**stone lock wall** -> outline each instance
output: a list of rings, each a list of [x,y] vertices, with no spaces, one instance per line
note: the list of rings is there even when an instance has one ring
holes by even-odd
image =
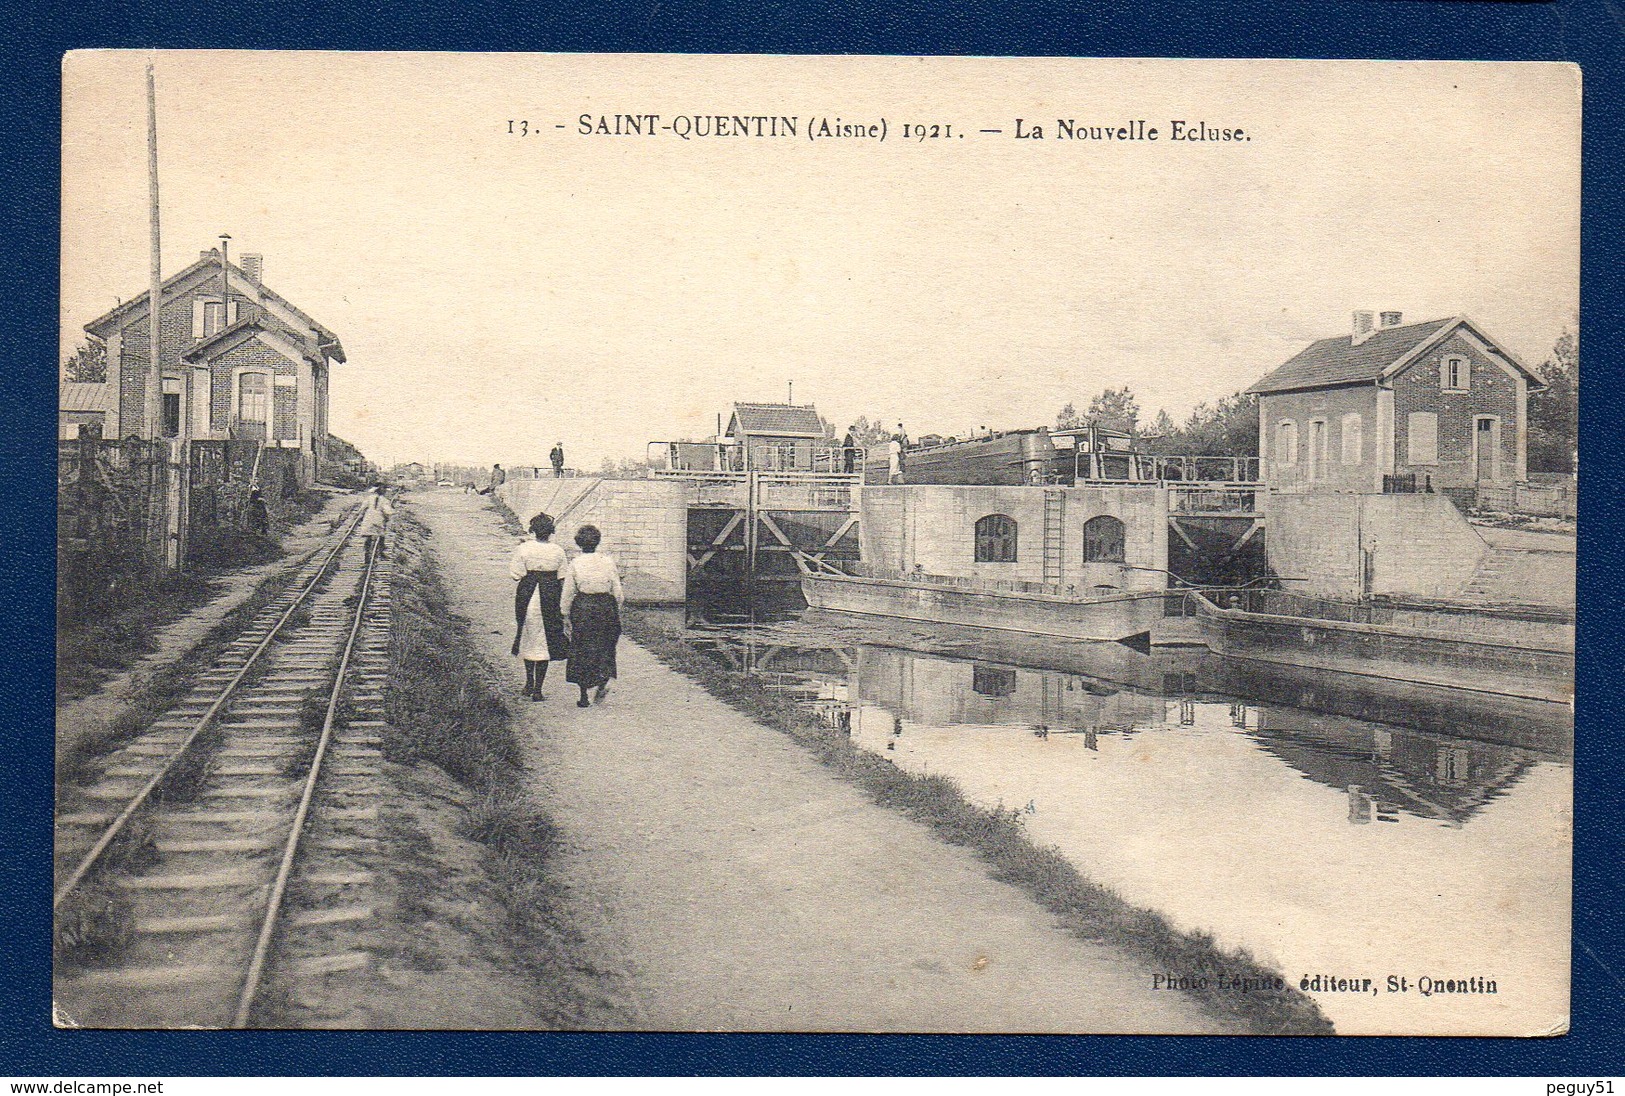
[[[1061,542],[1062,584],[1084,591],[1104,584],[1126,590],[1159,589],[1165,585],[1168,528],[1166,494],[1154,487],[1052,488],[1005,486],[896,485],[863,487],[861,502],[861,559],[873,573],[910,573],[917,567],[929,574],[988,581],[1044,582],[1045,491],[1057,491],[1064,499]],[[1084,522],[1099,515],[1111,515],[1124,523],[1126,563],[1139,567],[1084,562]],[[975,561],[975,525],[981,517],[1002,513],[1017,523],[1017,560],[1011,564]]]
[[[1362,550],[1373,555],[1373,594],[1401,597],[1456,598],[1471,582],[1489,548],[1448,498],[1437,494],[1384,495],[1294,494],[1270,492],[1265,500],[1268,557],[1272,570],[1283,579],[1283,589],[1312,596],[1347,598],[1361,595]]]
[[[687,556],[687,491],[683,482],[667,480],[619,480],[583,477],[563,479],[511,479],[497,489],[496,494],[524,524],[540,511],[552,515],[559,526],[554,540],[573,557],[577,552],[572,537],[583,524],[596,524],[604,535],[600,550],[607,552],[617,560],[628,601],[645,604],[681,604],[686,596]]]

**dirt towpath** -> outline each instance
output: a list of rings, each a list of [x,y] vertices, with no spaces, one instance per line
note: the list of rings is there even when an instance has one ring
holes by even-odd
[[[1220,1028],[1183,994],[1151,990],[1151,971],[1136,961],[1073,937],[1026,893],[993,878],[988,865],[839,780],[785,736],[735,711],[627,640],[621,643],[619,679],[603,705],[578,710],[568,683],[550,678],[547,703],[523,701],[519,728],[536,792],[561,829],[564,847],[555,868],[567,889],[567,914],[584,939],[588,962],[602,973],[607,1006],[591,1026],[663,1030],[780,1030],[1054,1032],[1209,1032]],[[515,539],[479,498],[448,490],[414,495],[410,504],[434,532],[431,542],[458,610],[476,622],[475,634],[492,665],[510,670],[516,693],[523,675],[510,655],[512,586],[506,570]]]

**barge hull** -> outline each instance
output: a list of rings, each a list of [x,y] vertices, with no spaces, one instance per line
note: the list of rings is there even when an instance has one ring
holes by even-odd
[[[819,575],[802,577],[803,592],[810,607],[826,610],[924,622],[997,629],[1075,640],[1118,641],[1146,634],[1163,624],[1166,595],[1158,591],[1082,601],[1041,595],[960,589],[927,583]]]

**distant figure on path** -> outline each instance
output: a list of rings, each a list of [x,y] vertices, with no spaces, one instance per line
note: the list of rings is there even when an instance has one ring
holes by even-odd
[[[261,490],[257,487],[251,490],[245,513],[246,523],[249,531],[260,536],[269,536],[269,517],[268,508]]]
[[[903,469],[902,444],[898,438],[894,436],[888,443],[888,484],[898,484],[903,482]]]
[[[849,428],[845,435],[842,443],[843,455],[843,470],[846,475],[854,472],[857,443],[854,428]]]
[[[483,495],[488,495],[493,493],[495,489],[505,483],[506,474],[501,465],[493,463],[489,485],[478,492]]]
[[[602,539],[600,529],[589,524],[579,527],[574,539],[581,552],[570,565],[564,579],[561,606],[569,621],[571,652],[566,679],[579,686],[578,707],[589,707],[588,689],[596,690],[593,700],[602,701],[607,691],[608,682],[617,676],[616,649],[621,630],[620,609],[624,601],[624,592],[615,562],[610,556],[596,552]]]
[[[555,530],[554,518],[545,513],[538,513],[528,524],[534,539],[517,545],[510,564],[510,575],[517,583],[514,607],[516,631],[511,653],[524,661],[526,680],[522,694],[536,701],[545,700],[542,690],[551,660],[561,660],[569,657],[561,606],[562,585],[561,572],[567,567],[567,556],[563,549],[549,541]]]
[[[564,472],[565,456],[561,441],[555,444],[549,455],[555,478],[563,478]]]
[[[369,560],[385,558],[384,537],[388,521],[393,512],[393,506],[385,496],[381,485],[376,485],[368,491],[359,530],[363,538],[365,558]]]

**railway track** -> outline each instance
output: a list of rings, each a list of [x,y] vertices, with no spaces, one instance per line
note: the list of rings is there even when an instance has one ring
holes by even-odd
[[[56,824],[56,1004],[61,1021],[80,1026],[142,1028],[255,1026],[293,999],[319,997],[326,978],[369,966],[372,955],[351,945],[377,905],[376,869],[383,702],[389,643],[389,563],[369,560],[356,530],[359,511],[303,567],[287,591],[261,611],[195,682],[194,689],[148,728],[104,757],[79,784],[59,791]]]

